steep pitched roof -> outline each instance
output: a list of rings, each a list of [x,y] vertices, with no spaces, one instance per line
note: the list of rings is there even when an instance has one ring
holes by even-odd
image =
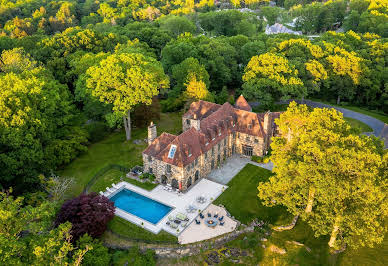
[[[243,95],[240,95],[238,99],[237,99],[235,103],[235,107],[239,109],[251,112],[252,110],[251,106],[250,106],[246,100]]]
[[[164,132],[151,143],[143,152],[144,153],[151,156],[155,156],[157,155],[169,145],[176,137],[177,136],[167,133]]]
[[[193,102],[190,106],[189,110],[182,116],[185,118],[189,118],[202,120],[214,112],[219,108],[221,107],[221,105],[205,101],[200,100],[196,102]]]
[[[223,140],[227,135],[236,132],[242,132],[260,138],[264,138],[266,134],[264,130],[264,113],[259,114],[245,110],[235,108],[228,103],[220,105],[203,101],[199,101],[191,104],[190,108],[183,117],[192,118],[196,115],[196,119],[200,119],[200,130],[197,130],[193,127],[177,136],[166,133],[164,133],[153,141],[151,144],[143,153],[154,157],[167,163],[181,167],[183,167],[191,163],[202,154],[206,152]],[[169,157],[169,153],[173,144],[175,147],[175,152],[172,158]],[[275,113],[273,117],[278,117],[280,113]],[[247,101],[242,97],[244,101]]]

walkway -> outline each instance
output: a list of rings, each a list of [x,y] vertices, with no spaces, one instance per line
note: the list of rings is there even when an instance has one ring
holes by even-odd
[[[236,154],[226,160],[227,161],[218,168],[212,171],[207,177],[207,179],[211,180],[218,183],[226,185],[235,175],[239,173],[242,168],[248,163],[250,163],[258,166],[272,171],[273,165],[271,162],[267,164],[261,164],[254,162],[253,163],[250,159],[243,156],[239,155]]]

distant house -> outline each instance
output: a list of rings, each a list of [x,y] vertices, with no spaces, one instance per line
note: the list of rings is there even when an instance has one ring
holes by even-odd
[[[275,23],[275,24],[271,26],[267,25],[265,30],[265,34],[269,35],[272,34],[288,33],[289,34],[302,35],[302,32],[300,31],[295,31],[288,28],[281,24],[277,23]]]
[[[255,155],[260,156],[265,155],[269,147],[271,138],[277,131],[274,121],[281,113],[254,113],[244,97],[240,96],[237,100],[235,106],[225,103],[221,105],[204,101],[198,101],[191,104],[190,109],[182,116],[183,133],[177,136],[167,133],[163,133],[157,138],[156,125],[152,124],[148,127],[148,140],[149,146],[143,152],[143,163],[145,171],[154,174],[159,182],[163,184],[169,184],[173,187],[184,191],[201,178],[206,176],[224,160],[235,153],[247,156]]]

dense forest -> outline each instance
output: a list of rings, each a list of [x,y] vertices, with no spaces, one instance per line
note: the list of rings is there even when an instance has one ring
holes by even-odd
[[[35,0],[0,0],[0,189],[12,188],[15,195],[23,195],[32,202],[36,202],[37,194],[51,181],[47,179],[87,149],[88,145],[102,139],[109,131],[125,127],[127,140],[131,138],[131,126],[142,127],[161,112],[172,112],[184,109],[194,99],[204,99],[218,103],[233,102],[235,95],[243,94],[249,101],[259,102],[268,108],[280,100],[311,98],[359,106],[388,114],[388,5],[386,0],[338,0],[322,1],[300,0],[282,0],[271,2],[264,0],[199,0],[152,1],[148,0],[107,0],[57,1]],[[282,34],[266,35],[265,28],[277,22],[303,33],[302,35]],[[8,194],[1,194],[0,199],[14,201]],[[24,204],[15,199],[13,207],[18,208]],[[66,235],[66,227],[56,228]],[[43,215],[45,210],[36,210],[35,214]],[[25,262],[40,263],[25,257]],[[83,254],[74,254],[74,261]],[[45,205],[34,209],[51,207]]]
[[[188,99],[184,92],[189,82],[195,87],[204,83],[206,100],[219,102],[232,101],[233,93],[242,93],[250,100],[258,101],[268,106],[281,99],[313,97],[328,100],[333,99],[388,112],[387,59],[387,6],[385,1],[329,1],[324,3],[307,1],[281,1],[272,7],[261,1],[240,2],[184,1],[84,1],[2,1],[0,10],[1,94],[1,182],[4,187],[31,188],[38,182],[37,176],[41,173],[47,174],[68,163],[102,132],[129,124],[121,117],[131,109],[137,125],[143,123],[144,104],[150,104],[152,96],[159,96],[162,111],[175,111],[183,108]],[[153,88],[147,95],[139,95],[125,102],[122,95],[113,100],[108,89],[93,90],[104,86],[101,73],[109,73],[110,82],[115,82],[112,71],[126,71],[131,60],[140,61],[153,69],[142,68],[143,72],[156,71]],[[264,35],[265,25],[293,20],[296,28],[308,33],[323,33],[314,39],[304,35]],[[345,33],[330,31],[337,25],[349,30]],[[155,100],[150,109],[160,108]],[[121,69],[113,69],[115,64],[121,64]]]

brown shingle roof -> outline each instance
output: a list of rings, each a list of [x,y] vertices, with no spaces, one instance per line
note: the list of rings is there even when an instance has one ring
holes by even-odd
[[[221,105],[205,101],[200,100],[196,102],[193,102],[190,106],[189,110],[182,116],[185,118],[189,118],[202,120],[214,112],[221,107]]]
[[[238,99],[237,99],[235,103],[235,107],[239,109],[251,112],[252,110],[251,106],[250,106],[246,100],[243,95],[240,95]]]
[[[157,155],[168,145],[176,138],[176,136],[171,134],[167,133],[164,132],[151,143],[143,152],[144,153],[151,156],[155,156]]]

